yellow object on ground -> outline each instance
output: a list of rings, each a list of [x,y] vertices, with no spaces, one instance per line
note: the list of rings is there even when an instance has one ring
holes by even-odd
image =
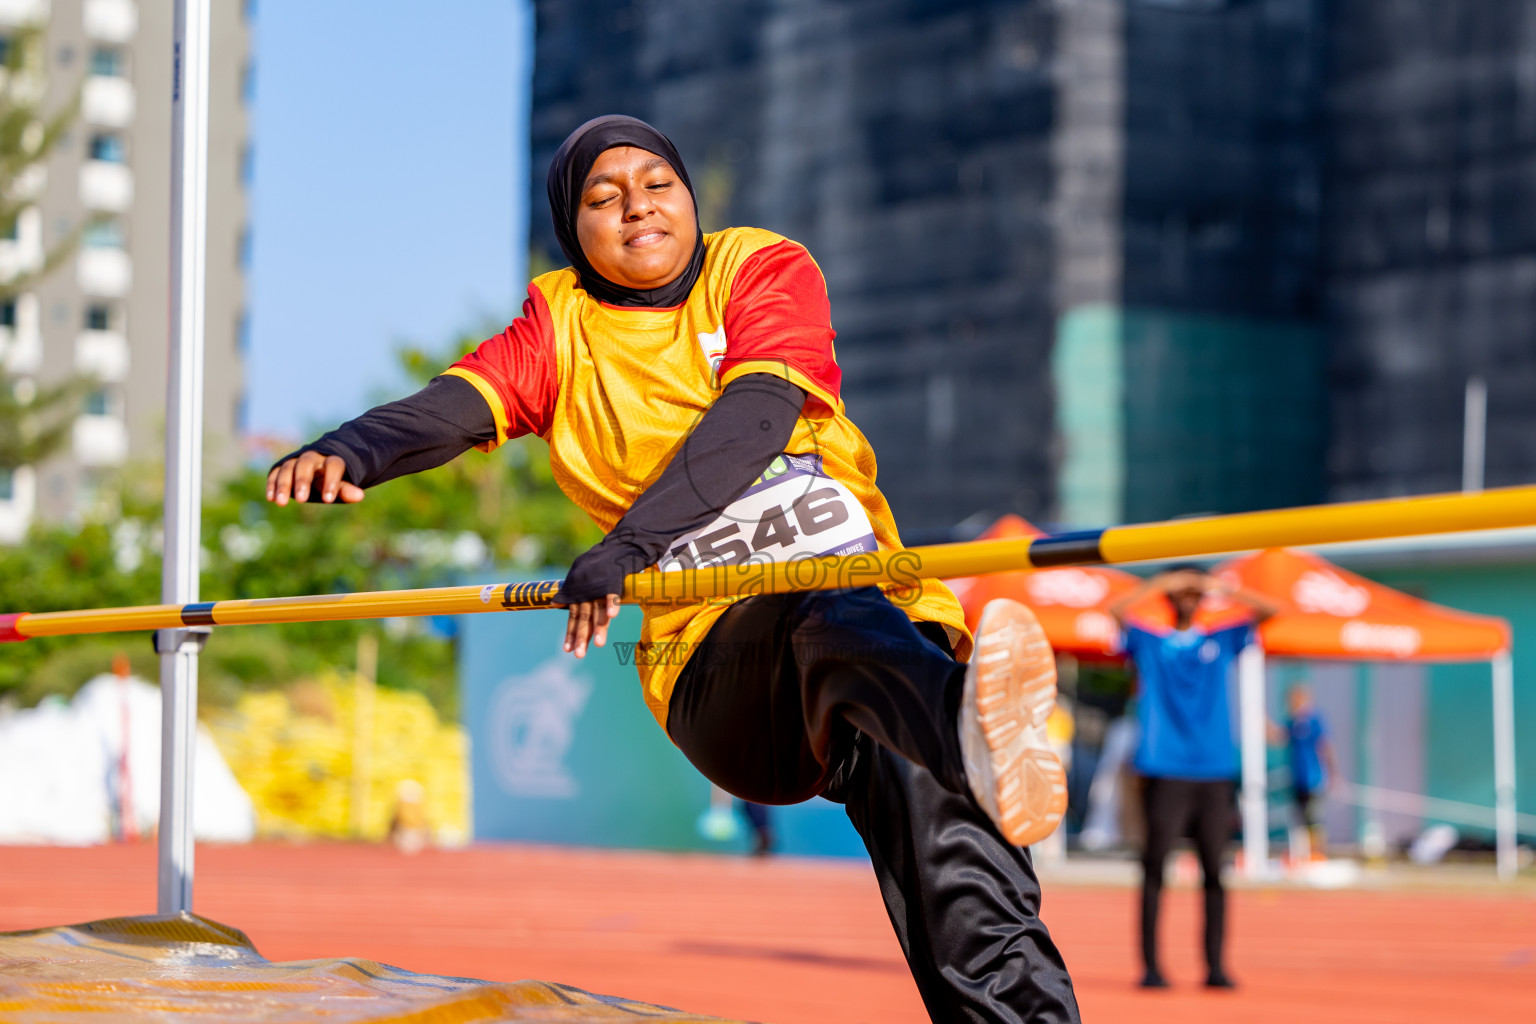
[[[233,711],[208,722],[220,750],[256,808],[259,834],[269,837],[385,839],[396,826],[423,830],[441,845],[457,845],[468,840],[467,741],[460,726],[441,722],[426,697],[415,692],[362,688],[336,674],[284,690],[243,694]],[[353,807],[359,793],[364,805]]]
[[[1053,746],[1070,745],[1075,733],[1075,719],[1070,711],[1058,704],[1053,709],[1047,723],[1047,736]]]
[[[171,1017],[214,1024],[282,1024],[326,1020],[344,1024],[490,1024],[494,1022],[555,1022],[581,1024],[642,1019],[662,1024],[720,1021],[535,980],[503,984],[415,973],[365,960],[345,958],[275,963],[264,960],[241,932],[193,915],[132,917],[0,935],[0,1020],[20,1022],[71,1020],[130,1021]]]

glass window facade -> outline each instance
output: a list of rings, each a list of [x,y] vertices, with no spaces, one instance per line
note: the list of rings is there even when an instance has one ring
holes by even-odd
[[[122,163],[126,160],[123,142],[120,136],[114,133],[102,132],[92,136],[89,143],[89,159],[112,163]]]
[[[82,240],[85,247],[99,249],[124,249],[124,236],[121,224],[115,220],[100,220],[91,223],[85,229]]]
[[[86,330],[107,331],[111,329],[112,317],[112,311],[109,305],[98,303],[87,305],[85,313],[85,325]]]
[[[124,61],[122,51],[116,47],[98,46],[92,51],[91,66],[91,74],[104,77],[122,77],[124,73]]]
[[[104,416],[111,415],[112,407],[111,395],[108,389],[103,388],[92,392],[87,396],[84,405],[84,411],[87,415]]]

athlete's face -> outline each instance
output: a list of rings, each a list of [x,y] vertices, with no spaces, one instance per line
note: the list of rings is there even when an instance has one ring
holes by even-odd
[[[693,197],[670,165],[655,154],[633,147],[619,147],[604,151],[592,166],[582,192],[576,220],[576,233],[583,252],[599,275],[617,285],[637,289],[655,289],[673,281],[686,270],[697,241],[697,229]]]

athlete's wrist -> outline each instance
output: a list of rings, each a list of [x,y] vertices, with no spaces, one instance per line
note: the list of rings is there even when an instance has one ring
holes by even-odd
[[[610,537],[589,549],[575,560],[555,598],[556,604],[572,604],[603,599],[612,594],[622,594],[625,577],[644,569],[643,554],[625,540],[616,540]]]

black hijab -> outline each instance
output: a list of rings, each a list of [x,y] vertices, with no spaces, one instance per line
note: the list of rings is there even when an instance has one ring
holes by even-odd
[[[694,199],[697,228],[697,198],[678,152],[668,138],[647,123],[625,115],[605,115],[586,122],[570,134],[552,158],[547,177],[547,189],[555,234],[563,252],[579,275],[581,286],[599,300],[619,306],[669,307],[683,304],[702,271],[705,252],[702,229],[698,231],[695,248],[686,270],[671,283],[652,290],[633,289],[616,284],[600,276],[583,253],[575,229],[582,188],[596,159],[606,150],[622,146],[632,146],[660,156],[670,164]]]

